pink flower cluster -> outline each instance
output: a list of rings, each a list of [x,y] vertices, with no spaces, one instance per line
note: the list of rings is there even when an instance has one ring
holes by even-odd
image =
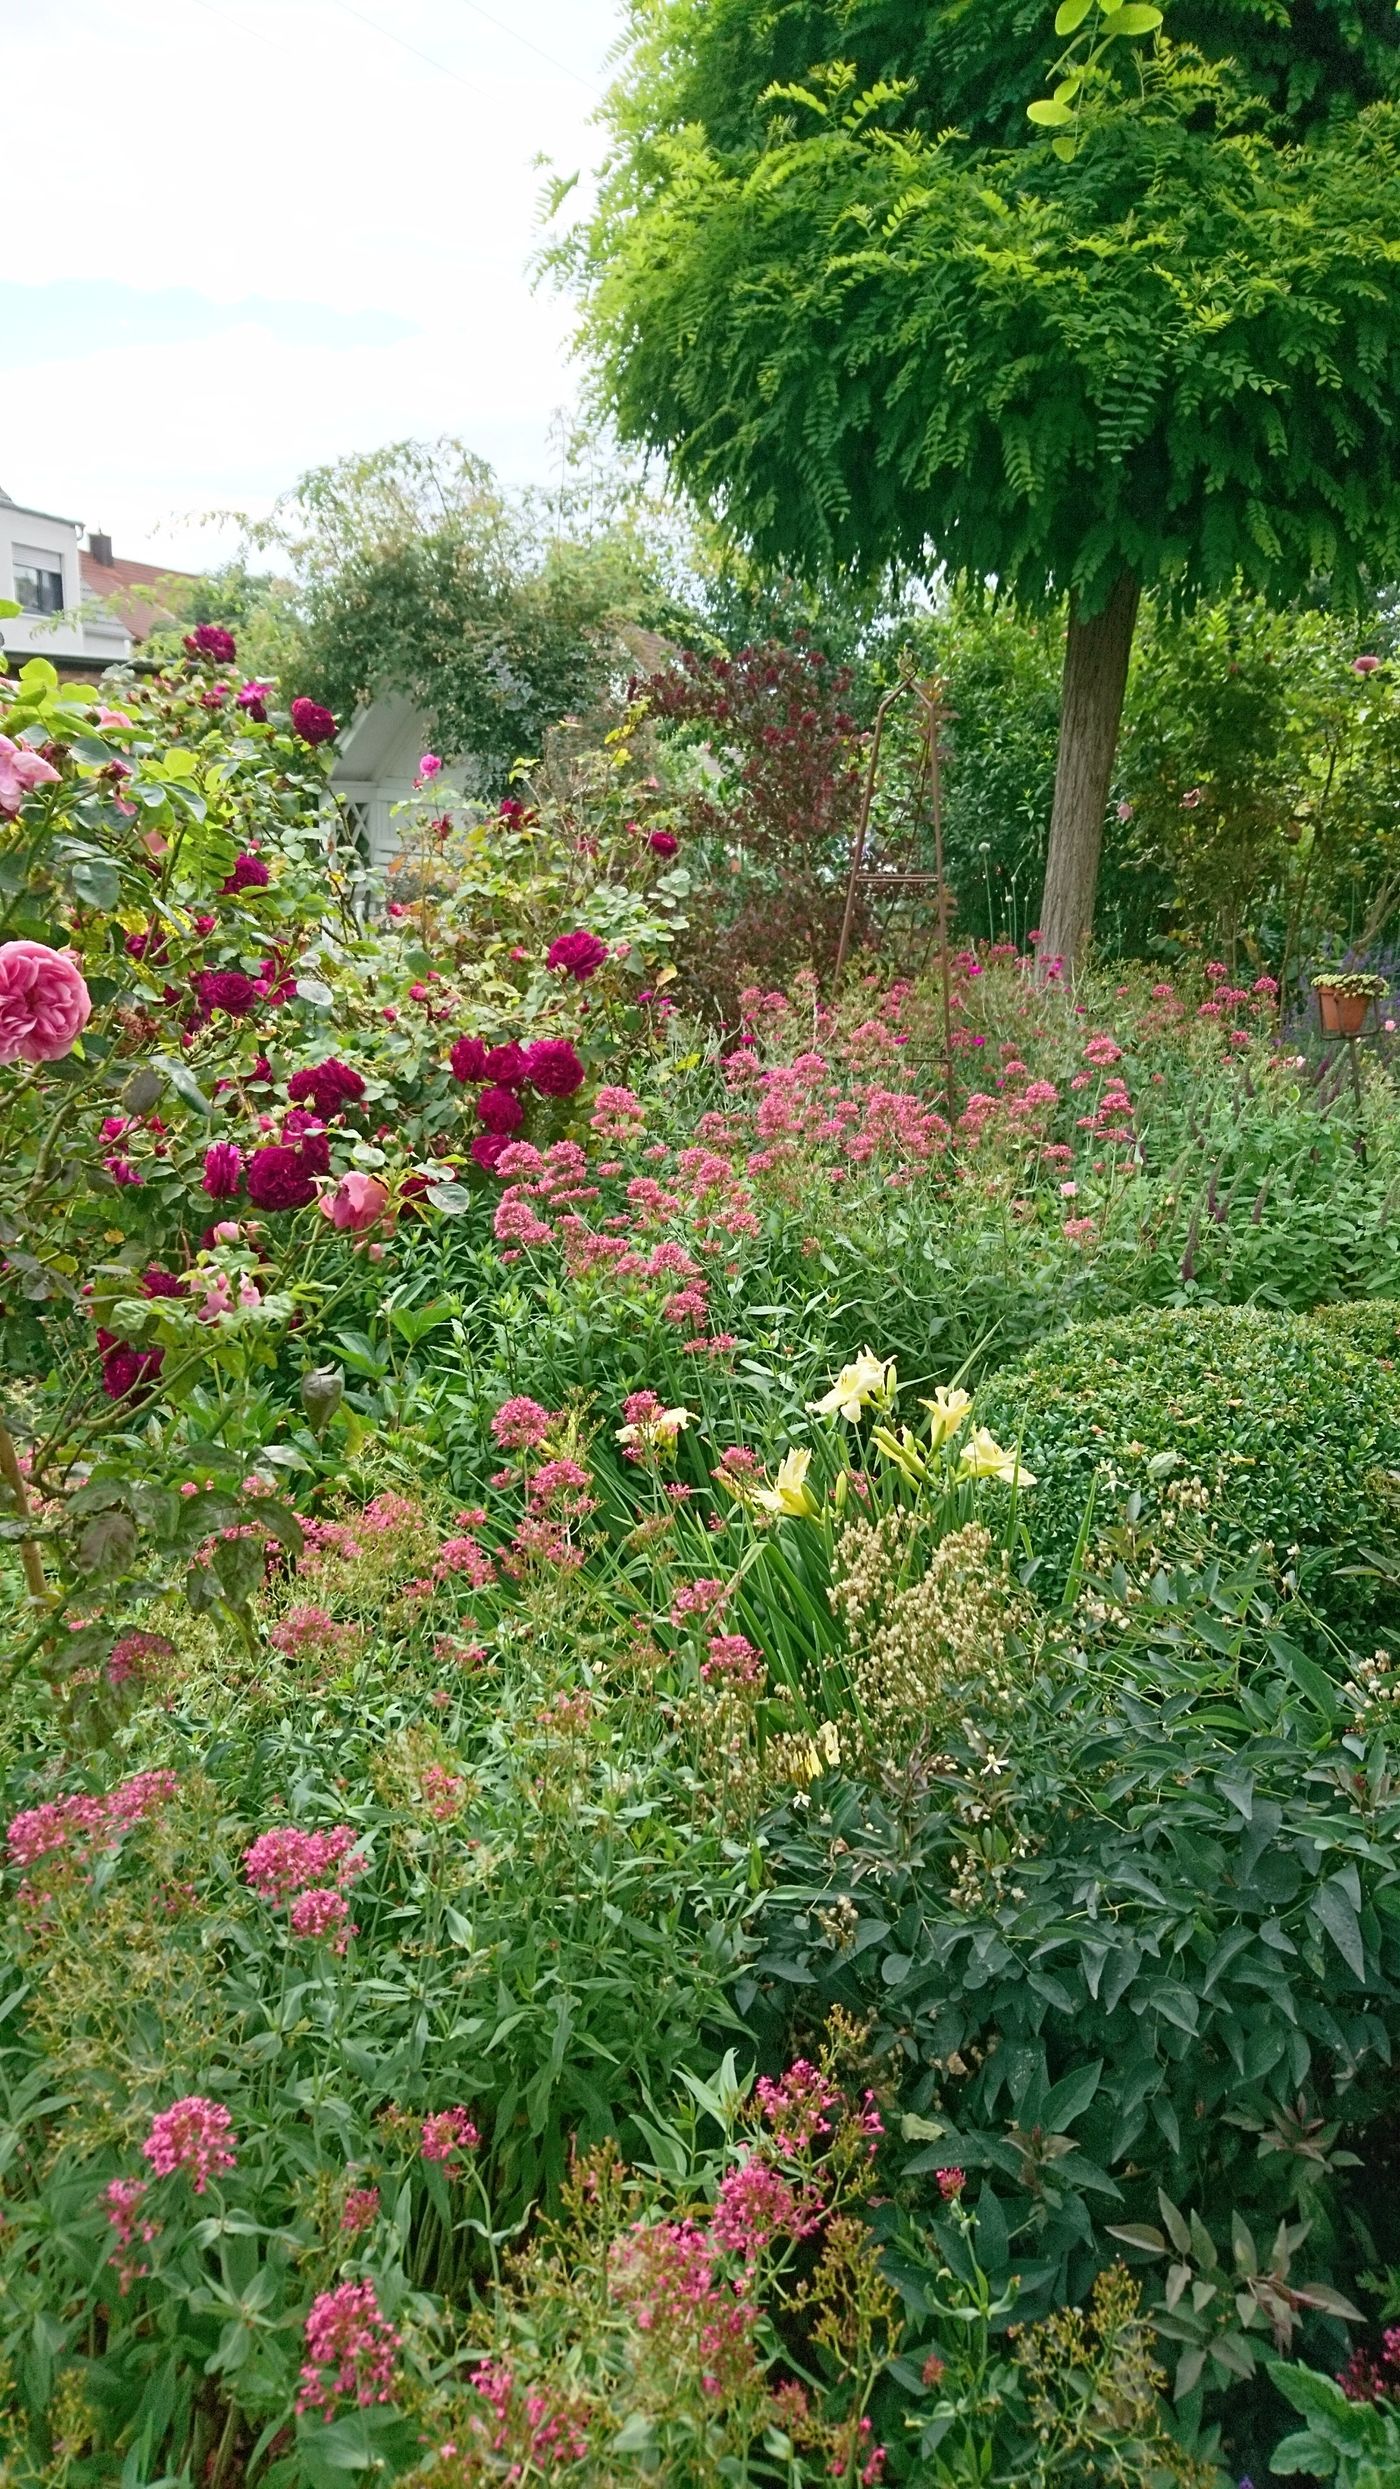
[[[738,1692],[756,1692],[761,1690],[767,1680],[762,1656],[743,1634],[713,1636],[708,1643],[708,1657],[701,1667],[701,1680]]]
[[[362,2408],[392,2400],[402,2338],[382,2314],[373,2280],[346,2282],[315,2297],[304,2325],[306,2358],[301,2370],[296,2409],[300,2415],[312,2410],[330,2411],[335,2403],[349,2401]]]
[[[167,1804],[178,1788],[177,1776],[168,1770],[139,1773],[103,1797],[78,1794],[53,1800],[16,1814],[6,1833],[10,1865],[26,1871],[47,1858],[83,1868],[98,1850],[114,1846],[128,1828]]]
[[[152,2245],[160,2233],[162,2224],[142,2214],[141,2208],[149,2191],[148,2181],[118,2178],[110,2181],[103,2191],[108,2223],[115,2234],[116,2246],[109,2260],[117,2272],[121,2295],[127,2295],[133,2281],[148,2274],[149,2268],[138,2252],[139,2245]]]
[[[471,2381],[492,2416],[489,2452],[494,2457],[512,2457],[500,2475],[507,2483],[533,2477],[546,2481],[554,2477],[560,2467],[583,2461],[590,2448],[583,2413],[576,2408],[558,2408],[536,2388],[520,2388],[509,2368],[499,2361],[482,2360]],[[458,2452],[454,2443],[440,2448],[441,2455],[449,2460]]]
[[[367,1862],[354,1847],[355,1835],[350,1825],[340,1825],[327,1832],[308,1832],[291,1825],[265,1831],[244,1851],[243,1864],[247,1884],[261,1897],[279,1908],[312,1888],[326,1886],[330,1879],[334,1889],[341,1889],[364,1873]]]
[[[454,2162],[458,2156],[476,2149],[481,2141],[479,2130],[464,2108],[458,2106],[427,2115],[423,2120],[420,2141],[420,2156],[426,2161],[446,2166]]]
[[[821,2226],[825,2201],[814,2187],[804,2185],[797,2189],[757,2153],[750,2153],[727,2172],[721,2183],[709,2226],[711,2238],[720,2249],[739,2254],[748,2265],[778,2238],[801,2240]]]
[[[195,2194],[204,2194],[210,2179],[235,2166],[236,2139],[228,2109],[200,2095],[189,2095],[156,2115],[142,2149],[156,2175],[163,2178],[184,2170],[193,2178]]]
[[[518,1396],[503,1403],[492,1416],[490,1432],[496,1444],[505,1450],[536,1449],[543,1444],[555,1422],[554,1418],[535,1401],[525,1396]]]

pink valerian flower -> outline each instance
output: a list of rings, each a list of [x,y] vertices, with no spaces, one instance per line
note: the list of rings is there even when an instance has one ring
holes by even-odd
[[[354,1847],[354,1829],[343,1824],[328,1832],[307,1832],[293,1826],[278,1827],[261,1834],[243,1854],[244,1875],[252,1890],[277,1907],[289,1901],[295,1894],[325,1883],[333,1873],[335,1885],[343,1887],[365,1873],[367,1862]]]
[[[728,1586],[724,1581],[711,1577],[700,1577],[678,1587],[673,1597],[670,1610],[670,1623],[679,1626],[691,1615],[706,1615],[723,1605],[728,1594]]]
[[[767,1679],[761,1654],[743,1634],[713,1636],[708,1643],[709,1658],[701,1665],[701,1680],[736,1691],[760,1691]]]
[[[288,1924],[294,1937],[331,1942],[335,1954],[343,1954],[349,1937],[359,1931],[349,1917],[349,1909],[343,1893],[335,1889],[314,1888],[299,1893],[290,1905]]]
[[[801,2147],[832,2130],[828,2112],[839,2105],[840,2091],[808,2061],[798,2058],[780,2079],[759,2078],[754,2094],[760,2110],[779,2141],[792,2148]]]
[[[424,2160],[444,2165],[451,2163],[457,2155],[476,2149],[481,2141],[480,2132],[465,2109],[458,2106],[425,2116],[421,2128],[420,2153]]]
[[[757,2154],[750,2154],[724,2175],[709,2224],[711,2238],[720,2249],[740,2254],[748,2265],[777,2238],[798,2240],[811,2234],[820,2224],[826,2207],[818,2191],[804,2184],[799,2191]]]
[[[652,2226],[637,2224],[616,2243],[611,2257],[611,2279],[617,2295],[629,2304],[646,2345],[671,2373],[688,2368],[699,2374],[703,2389],[716,2398],[736,2396],[756,2383],[757,2367],[752,2340],[757,2311],[741,2289],[716,2273],[714,2244],[700,2224],[690,2220]]]
[[[1386,2328],[1379,2353],[1359,2346],[1352,2353],[1347,2365],[1337,2376],[1337,2381],[1348,2400],[1355,2402],[1392,2402],[1400,2400],[1400,2326]]]
[[[66,1056],[90,1018],[92,1005],[88,988],[74,957],[35,940],[0,942],[0,1064],[54,1062]]]
[[[420,1781],[420,1791],[426,1811],[438,1822],[449,1822],[459,1813],[465,1801],[466,1783],[463,1778],[450,1772],[442,1765],[430,1764],[423,1770]]]
[[[110,2181],[103,2191],[108,2223],[116,2235],[116,2247],[108,2260],[117,2271],[121,2295],[125,2296],[134,2280],[146,2277],[150,2269],[136,2250],[139,2245],[151,2245],[160,2234],[162,2224],[141,2214],[141,2206],[149,2191],[147,2181],[119,2178]]]
[[[337,2401],[350,2401],[362,2408],[392,2400],[402,2339],[382,2314],[373,2280],[358,2282],[345,2282],[316,2296],[308,2313],[305,2328],[306,2360],[301,2369],[296,2409],[300,2415],[312,2410],[329,2411]]]
[[[495,1444],[506,1450],[535,1449],[544,1443],[555,1421],[552,1416],[535,1401],[525,1396],[517,1396],[505,1402],[492,1416],[490,1431]]]
[[[1068,1219],[1062,1223],[1062,1233],[1068,1242],[1077,1246],[1089,1243],[1098,1235],[1095,1219],[1087,1216]]]
[[[553,1240],[554,1231],[548,1221],[540,1218],[525,1195],[525,1188],[511,1186],[498,1203],[493,1218],[493,1233],[497,1242],[523,1249],[544,1244]]]
[[[56,1799],[14,1815],[6,1833],[10,1865],[25,1870],[57,1853],[66,1853],[66,1860],[83,1866],[99,1847],[112,1847],[126,1829],[163,1807],[176,1793],[179,1781],[172,1771],[138,1773],[105,1795],[78,1794]]]
[[[1084,1049],[1084,1060],[1103,1069],[1122,1060],[1122,1050],[1111,1036],[1105,1033],[1099,1033],[1090,1038]]]
[[[332,1653],[342,1646],[358,1641],[359,1631],[353,1624],[336,1622],[327,1610],[314,1604],[293,1606],[269,1631],[269,1641],[287,1657],[300,1657],[315,1653]]]
[[[628,1140],[641,1131],[645,1121],[645,1111],[640,1101],[629,1088],[615,1085],[604,1085],[596,1092],[589,1121],[592,1129],[605,1138],[621,1141]]]
[[[581,929],[554,939],[547,954],[546,966],[551,970],[569,974],[581,982],[591,977],[604,963],[608,956],[608,945],[592,932]]]
[[[370,2186],[350,2190],[345,2197],[339,2226],[343,2235],[356,2236],[372,2226],[378,2218],[380,2210],[380,2192],[378,2186]]]
[[[138,1628],[130,1630],[114,1643],[105,1664],[107,1682],[114,1687],[145,1674],[147,1661],[176,1656],[175,1645],[165,1637]]]
[[[474,1589],[483,1589],[495,1579],[492,1561],[470,1533],[450,1537],[442,1543],[434,1569],[434,1579],[439,1582],[451,1575],[463,1575]]]
[[[40,786],[59,782],[60,772],[30,746],[0,734],[0,814],[12,817],[18,813],[24,795]]]
[[[210,2178],[236,2166],[236,2139],[228,2109],[200,2095],[189,2095],[156,2115],[142,2149],[157,2176],[165,2177],[184,2169],[193,2177],[195,2194],[204,2194]]]
[[[538,1510],[551,1508],[562,1517],[583,1518],[596,1509],[596,1501],[587,1493],[592,1480],[587,1469],[572,1459],[560,1458],[542,1464],[530,1479],[528,1493],[531,1506]]]
[[[936,2170],[936,2181],[941,2198],[946,2202],[955,2202],[961,2197],[966,2185],[966,2173],[961,2167],[946,2167]]]

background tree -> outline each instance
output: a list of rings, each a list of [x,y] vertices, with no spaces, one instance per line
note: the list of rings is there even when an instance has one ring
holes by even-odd
[[[1339,602],[1400,567],[1400,131],[1392,99],[1400,69],[1394,13],[1376,0],[1265,11],[1253,0],[1172,14],[1184,45],[1126,65],[1114,94],[1091,90],[1071,162],[1025,120],[1045,80],[1043,19],[1014,0],[968,10],[916,0],[798,0],[778,10],[742,0],[634,0],[628,63],[609,103],[613,140],[597,207],[558,255],[581,283],[597,386],[625,441],[664,450],[678,479],[767,561],[813,575],[933,567],[997,582],[1029,610],[1068,603],[1062,718],[1042,925],[1045,951],[1075,957],[1089,932],[1124,683],[1143,586],[1176,608],[1245,587],[1284,602],[1321,577]]]
[[[476,759],[483,793],[499,792],[515,760],[541,751],[547,730],[565,713],[590,710],[637,662],[637,635],[688,624],[680,555],[665,516],[630,477],[594,456],[592,443],[564,442],[560,486],[551,493],[508,494],[487,465],[456,440],[398,443],[309,471],[264,522],[244,524],[248,551],[276,557],[289,579],[253,575],[241,561],[199,585],[200,608],[238,628],[240,647],[262,648],[343,719],[376,694],[399,693],[415,701],[444,752]]]

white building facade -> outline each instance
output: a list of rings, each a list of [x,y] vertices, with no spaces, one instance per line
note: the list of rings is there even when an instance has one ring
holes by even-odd
[[[24,507],[0,490],[0,599],[10,599],[22,609],[16,616],[0,617],[0,644],[15,665],[35,656],[48,657],[61,671],[94,670],[129,659],[134,643],[125,622],[86,597],[81,570],[81,527],[78,521]]]

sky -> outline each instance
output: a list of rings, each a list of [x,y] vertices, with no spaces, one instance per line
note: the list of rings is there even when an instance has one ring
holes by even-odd
[[[201,513],[231,508],[263,514],[306,467],[401,438],[458,434],[510,484],[547,480],[554,418],[578,396],[567,303],[527,273],[539,236],[540,159],[586,178],[602,147],[595,114],[622,21],[622,0],[0,0],[0,59],[5,60],[7,247],[0,269],[0,487],[18,501],[109,533],[118,554],[194,569],[232,549],[232,537],[200,525]]]

